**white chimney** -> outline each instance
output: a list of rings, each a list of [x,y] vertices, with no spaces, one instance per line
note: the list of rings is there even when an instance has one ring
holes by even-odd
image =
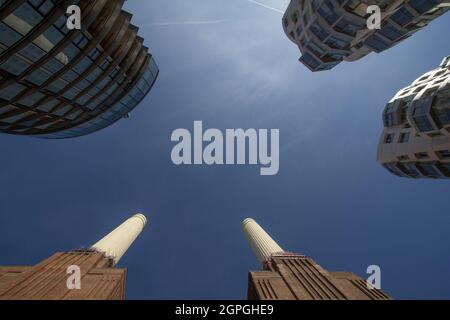
[[[114,265],[116,265],[132,244],[142,231],[146,225],[147,221],[146,217],[142,214],[135,214],[102,239],[92,246],[91,249],[104,253],[105,255],[114,258]]]
[[[251,219],[247,219],[243,221],[242,226],[243,231],[246,237],[249,242],[252,249],[257,258],[262,265],[274,254],[283,253],[284,251],[262,228],[255,220]]]

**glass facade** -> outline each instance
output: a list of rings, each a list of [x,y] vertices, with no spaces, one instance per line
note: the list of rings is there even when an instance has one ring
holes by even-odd
[[[426,162],[422,163],[414,162],[396,162],[384,164],[384,167],[393,174],[398,176],[416,179],[420,178],[443,179],[450,179],[450,164],[441,162]]]
[[[361,58],[371,52],[381,52],[395,45],[427,25],[431,21],[443,14],[450,9],[446,0],[405,0],[401,1],[383,0],[292,0],[283,18],[283,25],[286,35],[299,46],[302,56],[299,60],[312,71],[319,71],[328,70],[334,67],[342,61],[353,61]],[[367,8],[371,5],[378,5],[384,13],[381,29],[369,30],[367,26]]]
[[[88,134],[106,127],[126,116],[138,105],[151,89],[159,73],[158,67],[137,33],[137,28],[130,24],[131,14],[121,10],[123,1],[115,0],[92,0],[64,1],[48,0],[8,1],[0,0],[0,132],[13,134],[34,135],[45,138],[70,138]],[[68,30],[66,24],[68,18],[65,14],[68,5],[78,4],[82,10],[82,30]]]

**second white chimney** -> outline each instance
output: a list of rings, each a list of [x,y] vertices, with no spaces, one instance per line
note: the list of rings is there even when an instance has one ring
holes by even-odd
[[[251,219],[247,219],[243,221],[242,226],[243,231],[246,237],[249,242],[252,249],[257,258],[262,265],[273,255],[276,254],[283,253],[284,251],[271,237],[255,220]]]

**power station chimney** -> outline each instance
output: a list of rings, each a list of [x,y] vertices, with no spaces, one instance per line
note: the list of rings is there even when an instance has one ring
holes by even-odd
[[[284,251],[271,237],[255,220],[248,218],[243,221],[242,226],[243,231],[246,237],[249,242],[252,249],[257,258],[262,265],[269,260],[270,257],[275,254],[283,253]]]
[[[146,217],[142,214],[135,214],[102,239],[92,246],[91,249],[101,252],[110,257],[114,259],[114,265],[116,265],[132,244],[143,230],[147,223]]]
[[[242,224],[243,231],[259,261],[261,262],[263,271],[249,272],[248,283],[248,300],[255,300],[379,300],[391,299],[379,289],[368,289],[365,280],[350,272],[328,272],[313,260],[301,254],[291,253],[285,253],[281,247],[252,219],[245,219]]]

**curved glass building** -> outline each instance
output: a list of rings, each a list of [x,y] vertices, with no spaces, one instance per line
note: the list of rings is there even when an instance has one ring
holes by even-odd
[[[398,176],[410,178],[432,178],[437,179],[450,178],[450,56],[444,59],[439,68],[433,70],[421,76],[409,86],[399,91],[396,95],[386,106],[383,113],[384,130],[378,146],[378,160],[387,170]]]
[[[0,132],[22,135],[32,135],[45,138],[67,138],[85,135],[104,128],[125,117],[137,106],[151,89],[158,75],[159,71],[154,59],[143,44],[143,38],[138,36],[138,28],[130,23],[132,15],[122,10],[124,0],[0,0]],[[66,12],[70,5],[78,5],[81,10],[81,30],[68,30],[67,25],[68,16]]]
[[[342,61],[355,61],[372,52],[381,52],[399,43],[427,25],[433,20],[446,12],[450,9],[450,0],[291,0],[283,19],[284,30],[289,39],[297,44],[302,54],[300,61],[312,71],[319,71],[332,69]],[[367,13],[372,5],[376,5],[380,8],[381,14],[380,29],[368,29],[367,20],[371,15]]]

